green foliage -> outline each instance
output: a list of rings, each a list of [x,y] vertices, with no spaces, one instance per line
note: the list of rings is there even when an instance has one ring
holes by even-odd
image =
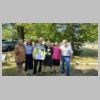
[[[93,42],[98,40],[98,24],[96,23],[4,23],[2,26],[2,32],[3,32],[2,34],[3,38],[11,38],[15,39],[19,37],[18,36],[17,32],[16,27],[19,25],[24,27],[25,38],[30,38],[34,40],[39,39],[37,38],[41,36],[44,37],[44,39],[53,41],[53,42],[57,41],[60,42],[64,39],[67,39],[68,41],[75,42],[82,42],[80,43],[89,42]]]
[[[16,28],[16,24],[12,23],[6,23],[2,24],[2,35],[3,39],[17,39],[18,37],[17,31]]]

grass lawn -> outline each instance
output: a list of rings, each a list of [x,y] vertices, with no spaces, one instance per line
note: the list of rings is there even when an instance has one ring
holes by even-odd
[[[84,48],[83,52],[79,55],[81,56],[74,56],[71,62],[71,76],[97,76],[98,74],[98,57],[97,59],[98,55],[98,50],[96,49],[90,49]],[[2,63],[2,75],[5,76],[16,76],[16,64],[14,63]],[[63,75],[59,73],[61,72],[54,74],[52,73],[51,75],[47,69],[47,73],[42,75],[45,76],[60,76]]]

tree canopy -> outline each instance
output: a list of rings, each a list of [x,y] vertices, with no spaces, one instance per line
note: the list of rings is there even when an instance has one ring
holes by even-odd
[[[60,42],[64,39],[67,39],[68,41],[75,42],[82,42],[80,43],[89,42],[93,42],[98,40],[98,24],[96,23],[3,23],[2,26],[2,35],[3,39],[18,39],[17,25],[18,26],[22,26],[24,29],[25,38],[27,39],[28,38],[33,38],[31,39],[35,40],[39,37],[41,36],[45,38],[43,39],[54,41],[52,42],[56,41]]]

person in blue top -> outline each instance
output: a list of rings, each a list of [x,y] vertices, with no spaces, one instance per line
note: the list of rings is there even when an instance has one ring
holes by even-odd
[[[33,58],[32,54],[33,50],[33,46],[31,40],[27,40],[26,45],[25,43],[26,56],[25,69],[27,75],[32,75],[33,73]]]

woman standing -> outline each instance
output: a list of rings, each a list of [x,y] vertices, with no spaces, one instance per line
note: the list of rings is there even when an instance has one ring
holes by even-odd
[[[32,75],[33,73],[33,59],[32,55],[33,49],[32,41],[31,40],[27,40],[27,42],[25,46],[26,52],[26,56],[25,69],[27,75]]]
[[[58,72],[58,66],[60,66],[60,59],[61,51],[59,47],[59,43],[57,42],[55,42],[55,46],[53,48],[53,68],[54,72]]]
[[[22,71],[23,73],[23,64],[25,61],[25,57],[26,59],[25,54],[25,48],[23,44],[23,40],[19,40],[17,45],[15,47],[15,51],[14,49],[15,53],[15,59],[17,67],[16,70],[17,75],[20,75],[18,76],[23,75]]]
[[[45,57],[44,63],[45,71],[46,73],[46,68],[49,67],[50,69],[51,70],[52,70],[52,66],[53,62],[52,58],[53,50],[51,46],[51,45],[50,41],[47,41],[46,56]],[[50,70],[50,72],[51,72],[51,71]]]

